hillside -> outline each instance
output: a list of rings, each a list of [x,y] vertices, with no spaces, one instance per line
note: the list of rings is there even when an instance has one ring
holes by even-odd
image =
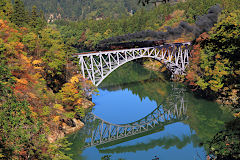
[[[91,92],[91,82],[87,81],[80,75],[75,72],[74,66],[68,56],[73,50],[63,42],[60,32],[53,26],[47,24],[35,7],[30,15],[25,11],[22,1],[16,0],[12,5],[10,0],[4,0],[0,2],[0,99],[0,159],[18,160],[21,159],[63,159],[67,160],[71,159],[62,152],[69,144],[63,139],[57,140],[63,138],[65,134],[69,134],[73,129],[77,130],[84,125],[79,119],[84,116],[87,107],[94,105],[87,99],[87,95],[83,88]]]
[[[57,26],[60,31],[61,32],[65,42],[76,48],[81,49],[89,49],[94,50],[96,45],[100,42],[105,42],[107,38],[111,43],[114,38],[121,36],[128,37],[128,33],[140,33],[142,38],[137,40],[149,40],[155,38],[145,34],[143,31],[150,30],[156,32],[160,32],[173,31],[178,33],[180,30],[184,30],[183,27],[191,28],[194,24],[196,27],[195,31],[200,31],[198,34],[202,33],[209,30],[213,24],[209,24],[208,21],[210,20],[206,14],[207,14],[210,7],[216,4],[220,4],[220,7],[224,7],[228,10],[233,10],[239,7],[236,0],[233,1],[229,0],[201,0],[197,1],[193,0],[189,0],[184,2],[162,4],[162,3],[150,10],[146,9],[139,10],[135,12],[132,16],[124,16],[120,18],[116,19],[108,18],[100,20],[83,20],[75,22],[73,21],[56,21]],[[194,39],[193,35],[182,34],[177,37],[183,39],[180,41],[190,41]],[[166,39],[173,40],[177,41],[176,35],[167,37]],[[124,41],[129,41],[125,37]],[[205,14],[205,18],[201,17]],[[189,34],[197,34],[193,32]],[[129,40],[135,40],[134,38]],[[154,39],[160,39],[159,37]],[[187,23],[180,23],[185,22]]]
[[[55,19],[56,18],[60,19],[61,18],[75,20],[79,20],[87,18],[94,19],[100,19],[108,17],[118,17],[122,15],[127,15],[133,13],[137,10],[144,7],[142,5],[138,5],[137,1],[135,0],[86,0],[88,1],[82,0],[50,0],[52,1],[46,0],[23,0],[23,1],[25,5],[28,10],[31,10],[32,6],[35,5],[40,9],[43,10],[46,15],[48,19],[51,18]],[[149,8],[154,5],[149,5],[148,8]]]
[[[240,44],[240,5],[239,0],[189,0],[173,4],[161,4],[149,11],[150,5],[143,9],[137,4],[137,0],[53,0],[49,1],[41,0],[24,0],[26,7],[32,11],[26,12],[22,0],[16,0],[12,5],[11,0],[0,0],[0,7],[0,118],[0,159],[67,159],[72,159],[63,152],[68,149],[69,144],[63,137],[68,134],[73,128],[77,130],[84,125],[81,121],[88,109],[93,105],[89,99],[89,93],[97,92],[96,87],[77,72],[77,61],[72,55],[76,53],[78,49],[93,49],[102,42],[111,43],[111,39],[122,37],[122,41],[133,40],[124,37],[132,36],[136,39],[135,35],[149,30],[153,33],[170,32],[175,33],[173,29],[181,29],[185,26],[194,28],[189,31],[198,31],[199,34],[182,32],[170,40],[175,42],[192,41],[193,49],[191,53],[192,57],[185,77],[181,77],[197,96],[210,98],[217,101],[235,112],[235,117],[240,117],[240,61],[239,56]],[[210,150],[218,156],[232,155],[235,148],[239,147],[239,137],[230,139],[227,132],[223,142]],[[85,19],[80,21],[63,20],[48,24],[40,10],[44,11],[46,16],[52,13],[67,19]],[[140,39],[146,40],[156,37],[144,35]],[[137,11],[131,16],[126,14],[132,10]],[[105,18],[110,16],[119,18]],[[143,84],[147,89],[151,88]],[[37,6],[32,8],[32,4]],[[235,155],[239,159],[239,154]]]

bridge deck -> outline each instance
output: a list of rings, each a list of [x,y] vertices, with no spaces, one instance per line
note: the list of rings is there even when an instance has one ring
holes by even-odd
[[[131,49],[135,50],[138,49],[151,48],[160,47],[172,45],[185,45],[185,44],[189,45],[192,43],[188,42],[183,42],[181,43],[166,43],[161,45],[149,47],[146,47],[142,48],[144,47],[138,48],[121,49],[111,50],[97,51],[85,52],[77,53],[73,54],[73,56],[84,55],[93,55],[98,53],[105,54],[103,53],[114,52],[119,52],[127,50],[131,50]]]
[[[181,43],[165,44],[153,47],[138,48],[122,49],[118,50],[86,52],[75,54],[79,59],[79,63],[83,77],[88,79],[92,81],[94,85],[98,86],[109,74],[122,65],[130,61],[140,58],[152,58],[160,61],[165,64],[167,68],[171,71],[173,75],[184,75],[185,69],[189,62],[190,51],[189,48],[190,42],[185,43]]]

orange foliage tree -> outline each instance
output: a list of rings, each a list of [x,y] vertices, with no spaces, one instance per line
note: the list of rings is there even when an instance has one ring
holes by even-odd
[[[222,14],[218,23],[212,29],[209,33],[204,33],[199,37],[192,53],[193,57],[186,78],[190,85],[197,89],[203,90],[208,95],[213,94],[217,97],[219,101],[226,104],[230,104],[234,106],[239,106],[239,96],[240,92],[239,87],[240,83],[239,78],[240,78],[239,53],[240,47],[239,43],[240,27],[240,10],[237,10],[231,13],[226,13]]]

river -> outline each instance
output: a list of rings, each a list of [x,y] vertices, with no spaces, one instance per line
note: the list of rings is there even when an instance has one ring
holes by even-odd
[[[171,82],[167,80],[161,73],[157,73],[146,69],[140,64],[136,62],[129,62],[113,72],[106,78],[98,88],[99,94],[92,97],[93,102],[96,104],[91,113],[87,113],[98,117],[91,120],[85,119],[86,124],[83,129],[69,137],[69,141],[73,143],[70,152],[75,160],[98,160],[103,159],[120,160],[184,160],[205,160],[208,149],[207,142],[212,139],[214,135],[224,127],[224,123],[232,119],[231,114],[221,110],[216,103],[196,97],[181,84]],[[104,128],[101,124],[108,123],[114,127],[114,124],[120,124],[131,125],[136,124],[140,125],[148,123],[148,129],[141,128],[138,130],[129,131],[127,136],[107,138],[103,139],[99,138],[100,135],[105,136],[106,132],[102,133]],[[170,113],[170,118],[160,120],[157,114],[161,112],[162,117]],[[90,143],[94,134],[95,144]],[[109,129],[105,126],[105,130]]]

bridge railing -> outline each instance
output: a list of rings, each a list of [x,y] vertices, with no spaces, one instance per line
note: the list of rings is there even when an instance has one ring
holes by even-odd
[[[126,124],[121,124],[119,125],[110,123],[93,114],[90,114],[89,121],[91,125],[92,123],[91,127],[88,127],[88,135],[92,135],[86,140],[85,148],[86,147],[94,146],[106,143],[120,139],[138,134],[151,130],[158,126],[163,126],[177,121],[181,121],[185,119],[186,117],[186,109],[184,104],[184,100],[180,105],[165,111],[158,108],[154,110],[155,111],[149,114],[145,120],[145,122],[141,120],[141,122],[132,123]]]
[[[152,58],[162,62],[162,63],[166,64],[167,68],[174,74],[184,74],[185,69],[189,62],[189,55],[190,57],[189,47],[190,43],[177,43],[175,44],[170,44],[153,47],[140,48],[128,49],[98,52],[86,53],[78,55],[79,60],[79,64],[81,68],[81,73],[84,77],[89,79],[97,86],[112,72],[119,67],[124,64],[128,62],[136,59],[145,57],[148,58]]]

